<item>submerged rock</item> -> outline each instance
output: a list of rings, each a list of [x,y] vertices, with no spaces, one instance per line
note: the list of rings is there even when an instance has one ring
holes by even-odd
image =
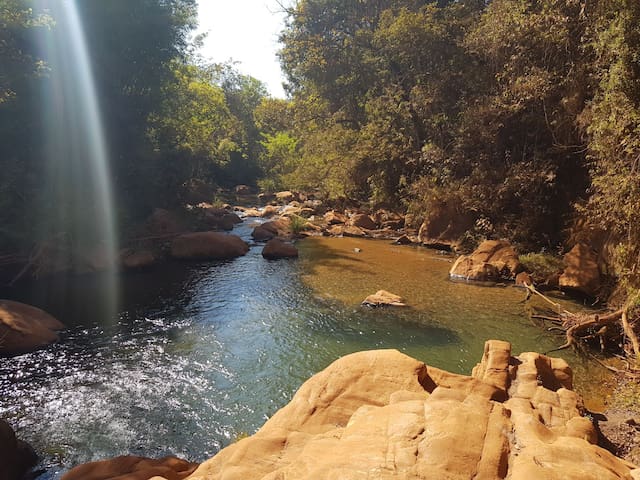
[[[20,480],[24,478],[26,473],[37,463],[37,456],[31,446],[25,442],[17,439],[13,430],[9,424],[5,421],[0,419],[0,480]]]
[[[61,480],[148,480],[152,479],[175,480],[182,480],[188,477],[198,465],[175,457],[165,457],[158,460],[134,456],[121,456],[112,459],[88,463],[75,467],[64,475]]]
[[[341,358],[303,384],[289,404],[272,416],[257,433],[226,448],[198,467],[188,480],[305,479],[484,479],[631,480],[633,467],[596,445],[596,433],[590,420],[584,417],[580,398],[571,389],[571,371],[566,362],[535,353],[525,353],[513,358],[507,342],[488,341],[482,360],[470,376],[456,375],[426,365],[395,350],[360,352]]]
[[[517,254],[511,245],[506,241],[488,240],[481,243],[475,251],[470,255],[466,256],[460,256],[456,261],[450,271],[450,276],[456,278],[463,278],[467,280],[484,281],[495,281],[501,278],[513,279],[523,268],[519,261]]]
[[[368,296],[362,303],[362,305],[375,307],[386,306],[406,306],[403,298],[399,296],[384,290],[380,290],[373,294]]]
[[[296,258],[299,256],[298,250],[295,246],[289,243],[286,243],[281,240],[277,238],[273,238],[267,242],[262,251],[262,256],[267,259]]]
[[[57,331],[66,328],[63,324],[46,312],[38,308],[18,302],[7,300],[0,300],[0,356],[12,356],[30,352],[45,346],[58,340]]]
[[[218,260],[235,258],[246,254],[250,247],[239,237],[235,235],[226,234],[215,232],[196,232],[178,236],[172,241],[171,248],[171,256],[178,259],[218,259]]]

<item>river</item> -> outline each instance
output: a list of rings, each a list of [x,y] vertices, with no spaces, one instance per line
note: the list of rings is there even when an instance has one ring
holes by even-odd
[[[100,313],[100,277],[77,277],[70,286],[60,282],[38,283],[0,294],[45,308],[69,326],[60,342],[40,351],[10,359],[0,359],[0,413],[42,456],[43,480],[58,479],[66,469],[80,463],[128,453],[153,457],[173,454],[200,462],[235,440],[256,431],[272,413],[287,403],[301,383],[342,355],[364,349],[395,348],[435,366],[467,375],[480,359],[485,339],[496,338],[512,341],[514,353],[531,350],[547,351],[563,341],[532,324],[523,312],[523,291],[513,287],[489,287],[450,282],[446,276],[452,259],[422,248],[391,246],[389,242],[353,239],[311,238],[298,243],[300,260],[264,261],[260,246],[253,246],[246,256],[226,262],[168,263],[149,271],[121,276],[122,299],[118,318],[105,318]],[[598,406],[598,393],[592,389],[606,373],[567,352],[558,352],[575,367],[577,388]],[[373,310],[359,305],[366,295],[382,288],[404,296],[411,307]],[[251,225],[247,222],[234,232],[248,239]]]

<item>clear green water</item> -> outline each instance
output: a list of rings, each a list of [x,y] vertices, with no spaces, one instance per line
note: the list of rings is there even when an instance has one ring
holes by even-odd
[[[68,468],[79,463],[129,453],[155,457],[172,453],[200,462],[245,433],[251,433],[288,400],[304,380],[344,354],[366,349],[396,348],[430,364],[465,374],[480,360],[485,339],[498,338],[513,342],[514,352],[551,349],[562,341],[531,324],[522,311],[523,291],[513,288],[485,287],[449,282],[447,276],[451,260],[424,249],[390,246],[387,242],[314,238],[299,243],[301,260],[266,262],[255,245],[246,256],[233,261],[201,264],[168,264],[146,273],[122,276],[123,303],[118,319],[100,316],[99,278],[71,279],[74,295],[64,296],[61,281],[1,294],[42,306],[70,326],[60,342],[41,351],[11,359],[0,359],[0,412],[42,456],[43,479],[56,479]],[[381,288],[404,296],[412,308],[374,310],[358,306],[362,298]],[[564,352],[576,370],[579,389],[605,373]],[[251,228],[244,224],[235,232],[247,237]]]

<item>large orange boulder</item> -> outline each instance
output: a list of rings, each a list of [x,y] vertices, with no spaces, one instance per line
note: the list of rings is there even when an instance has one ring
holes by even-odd
[[[523,268],[519,261],[518,256],[513,247],[507,241],[492,240],[488,240],[483,242],[471,255],[464,255],[459,257],[454,264],[450,271],[450,277],[478,281],[495,281],[501,278],[509,279],[513,279]]]
[[[198,467],[188,480],[362,479],[407,480],[447,479],[452,480],[540,479],[559,480],[632,480],[640,471],[595,444],[596,434],[591,421],[585,417],[580,398],[571,389],[571,371],[565,361],[527,352],[514,359],[507,342],[491,341],[486,344],[482,360],[470,376],[456,375],[427,365],[394,350],[360,352],[341,358],[304,383],[288,404],[269,419],[257,433],[226,448]]]
[[[216,260],[231,259],[244,255],[248,252],[249,248],[248,244],[239,237],[235,235],[219,233],[220,232],[196,232],[178,236],[172,241],[171,248],[171,256],[178,259],[211,259]]]
[[[34,351],[58,340],[57,331],[64,329],[64,325],[52,316],[39,308],[9,300],[0,300],[0,356],[12,356]]]
[[[572,248],[564,257],[565,268],[559,279],[559,286],[564,289],[575,290],[590,295],[596,295],[601,286],[601,276],[598,264],[598,260],[596,252],[591,248],[585,244],[579,243]]]
[[[198,465],[175,457],[167,457],[160,459],[152,459],[134,456],[121,456],[112,459],[88,463],[75,467],[64,475],[61,480],[183,480],[195,470]]]

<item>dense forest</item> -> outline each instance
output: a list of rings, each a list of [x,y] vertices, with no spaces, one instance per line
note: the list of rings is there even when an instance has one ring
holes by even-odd
[[[281,37],[280,61],[288,79],[286,100],[271,98],[260,81],[239,73],[232,64],[207,64],[197,53],[198,39],[191,41],[196,19],[196,0],[86,0],[79,2],[106,127],[120,223],[125,224],[145,215],[154,207],[184,204],[186,189],[195,182],[219,188],[245,183],[267,190],[293,189],[411,212],[417,227],[432,210],[442,209],[469,220],[467,235],[471,238],[507,238],[526,249],[556,251],[585,238],[605,255],[609,267],[625,287],[639,287],[640,247],[640,29],[640,4],[634,0],[470,0],[466,1],[370,0],[301,0],[287,9],[288,19]],[[38,219],[45,217],[43,198],[44,158],[42,96],[51,81],[53,65],[41,45],[60,26],[42,1],[0,0],[0,218],[0,249],[9,251],[39,241]]]

